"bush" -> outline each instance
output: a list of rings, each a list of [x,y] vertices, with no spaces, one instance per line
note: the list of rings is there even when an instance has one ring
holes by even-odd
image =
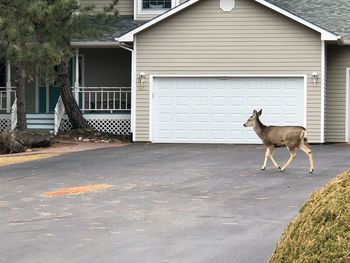
[[[350,262],[350,170],[343,173],[319,190],[313,193],[311,197],[300,211],[299,216],[289,224],[270,259],[270,263],[294,262]]]

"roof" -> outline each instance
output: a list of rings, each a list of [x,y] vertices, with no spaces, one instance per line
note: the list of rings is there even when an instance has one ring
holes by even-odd
[[[112,28],[111,32],[105,34],[99,37],[95,38],[85,38],[73,39],[72,44],[73,46],[77,46],[84,45],[89,42],[91,45],[99,43],[100,45],[104,45],[109,43],[113,43],[117,44],[115,40],[117,38],[123,35],[128,32],[129,32],[143,24],[148,21],[138,21],[133,19],[133,16],[119,16],[114,21],[113,20],[109,26],[113,27]]]
[[[346,38],[350,39],[350,0],[289,0],[265,0],[277,6],[326,30],[337,35],[341,35]]]
[[[341,36],[346,38],[350,38],[350,21],[349,17],[350,9],[350,0],[287,0],[253,0],[284,15],[322,34],[322,40],[336,40]],[[125,34],[119,37],[119,41],[129,42],[133,41],[133,36],[139,32],[175,14],[200,1],[201,0],[188,0],[182,4],[145,23]]]

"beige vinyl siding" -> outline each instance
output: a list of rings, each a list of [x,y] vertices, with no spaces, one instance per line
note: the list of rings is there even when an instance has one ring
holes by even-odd
[[[132,16],[133,16],[133,6],[134,0],[119,0],[118,3],[117,7],[119,12],[119,15]],[[101,10],[106,6],[112,2],[113,1],[107,0],[81,0],[78,2],[82,5],[87,5],[85,6],[91,5],[95,5],[95,7],[99,10]]]
[[[84,55],[84,83],[86,87],[131,87],[131,52],[118,48],[113,48],[109,49],[108,48],[104,49],[80,49],[79,53]]]
[[[137,80],[136,117],[136,141],[149,141],[149,74],[166,75],[202,75],[219,74],[235,75],[239,74],[260,75],[282,75],[307,74],[308,80],[308,92],[307,125],[310,141],[315,142],[320,142],[321,118],[321,85],[320,81],[314,86],[311,75],[313,71],[321,73],[321,43],[320,34],[269,9],[253,1],[247,0],[236,0],[236,7],[232,12],[224,13],[219,6],[219,0],[203,0],[160,23],[142,32],[137,35],[137,53],[136,57],[137,65],[136,72],[146,72],[146,82],[142,88]]]
[[[326,128],[326,138],[328,142],[346,142],[346,68],[350,68],[350,46],[345,46],[329,45],[328,48],[328,74],[327,101],[327,113],[326,117],[327,121]]]

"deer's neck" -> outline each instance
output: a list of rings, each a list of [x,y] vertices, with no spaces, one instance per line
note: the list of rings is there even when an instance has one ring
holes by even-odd
[[[258,136],[262,139],[263,134],[267,126],[266,126],[261,122],[259,118],[257,118],[257,119],[254,126],[253,125],[254,130]]]

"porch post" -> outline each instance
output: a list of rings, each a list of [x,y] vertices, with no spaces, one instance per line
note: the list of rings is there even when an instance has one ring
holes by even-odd
[[[76,48],[75,57],[75,74],[74,91],[75,99],[78,105],[79,105],[79,48]]]
[[[10,113],[11,109],[11,76],[11,65],[9,60],[7,60],[7,64],[6,73],[7,74],[6,79],[7,79],[6,84],[6,112],[9,113]]]

